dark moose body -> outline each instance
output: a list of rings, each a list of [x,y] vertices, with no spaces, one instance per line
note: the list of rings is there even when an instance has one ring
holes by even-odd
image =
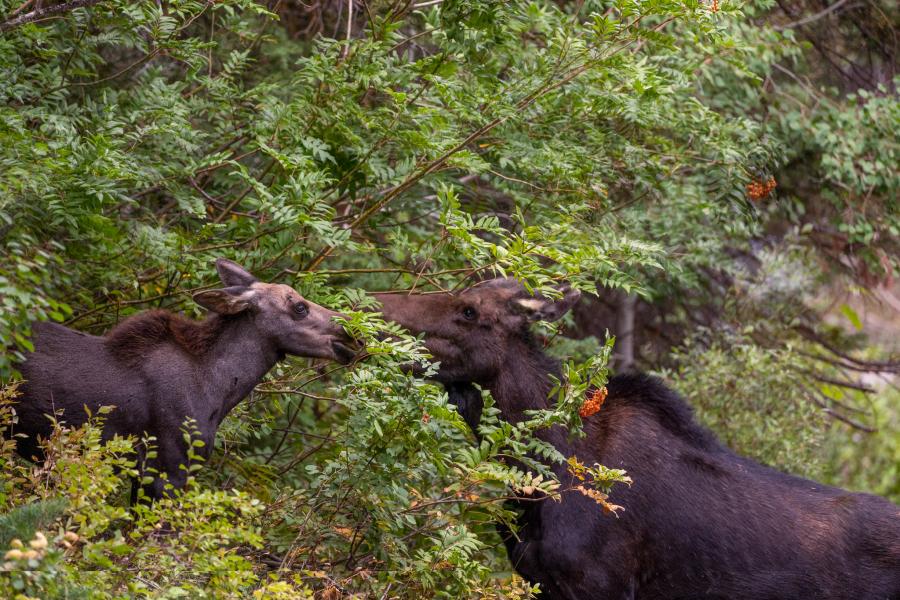
[[[562,501],[527,499],[517,502],[520,513],[516,535],[500,527],[513,567],[530,582],[540,584],[545,598],[556,600],[664,599],[669,600],[785,600],[789,599],[900,600],[900,508],[880,497],[846,491],[782,473],[733,453],[696,422],[687,403],[655,378],[641,375],[618,375],[609,380],[607,400],[598,414],[584,419],[585,438],[573,440],[559,427],[538,434],[566,456],[577,456],[582,463],[626,469],[635,483],[615,486],[609,500],[624,507],[617,517],[606,515],[594,501],[575,491],[563,492]],[[505,420],[521,421],[524,410],[546,408],[552,375],[559,376],[558,366],[540,350],[527,329],[530,321],[559,319],[576,301],[579,294],[570,290],[558,301],[531,297],[513,280],[486,281],[457,295],[414,295],[378,294],[386,317],[425,337],[426,345],[441,365],[438,377],[470,426],[476,427],[481,413],[480,394],[470,383],[474,382],[490,390]],[[562,465],[553,467],[563,484],[575,483]]]
[[[287,285],[261,283],[234,262],[219,259],[215,265],[226,288],[195,293],[194,299],[213,313],[200,323],[163,310],[146,311],[124,321],[102,338],[54,324],[38,323],[33,326],[35,351],[19,366],[25,380],[16,408],[19,420],[13,432],[25,434],[16,447],[24,458],[42,457],[36,437],[49,435],[53,427],[47,416],[61,411],[60,420],[73,427],[87,421],[86,406],[95,416],[102,405],[115,407],[104,422],[104,439],[117,435],[154,436],[158,457],[147,460],[147,466],[165,474],[176,489],[186,481],[187,448],[182,435],[186,419],[193,418],[205,446],[197,452],[204,456],[212,447],[217,428],[228,412],[250,393],[277,361],[289,354],[347,361],[353,357],[349,338],[332,318],[339,314],[308,302]],[[150,498],[163,496],[166,482],[157,477],[145,490]]]

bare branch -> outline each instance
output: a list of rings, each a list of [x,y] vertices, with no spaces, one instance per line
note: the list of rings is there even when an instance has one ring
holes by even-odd
[[[347,0],[347,10],[346,35],[346,43],[341,52],[341,58],[342,60],[346,58],[349,52],[350,42],[352,35],[352,30],[354,11],[354,5],[353,0]]]
[[[8,18],[14,17],[22,12],[30,6],[31,6],[34,0],[25,0],[20,6],[12,11],[8,16]]]
[[[835,11],[847,2],[849,0],[838,0],[837,2],[829,6],[817,13],[790,23],[773,27],[777,31],[788,29],[804,25],[822,18]],[[850,6],[853,7],[859,6],[859,4],[855,4]]]
[[[60,4],[41,9],[35,10],[12,19],[0,23],[0,33],[7,31],[25,24],[51,16],[72,11],[79,8],[84,8],[92,6],[101,2],[103,0],[74,0],[71,2]]]

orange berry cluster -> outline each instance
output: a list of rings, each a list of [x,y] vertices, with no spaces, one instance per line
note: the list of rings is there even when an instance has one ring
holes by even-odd
[[[602,406],[608,394],[607,388],[605,386],[595,390],[589,399],[586,400],[579,411],[579,415],[583,418],[596,414]]]
[[[747,185],[747,192],[749,197],[753,200],[759,200],[766,197],[776,188],[777,184],[774,177],[769,177],[769,179],[764,182],[760,180],[754,181]]]
[[[718,12],[719,10],[719,4],[718,0],[713,0],[712,2],[712,6],[711,8],[712,12]]]

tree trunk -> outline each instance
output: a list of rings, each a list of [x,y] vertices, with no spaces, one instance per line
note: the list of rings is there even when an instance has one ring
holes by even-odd
[[[617,311],[616,322],[615,366],[617,371],[624,372],[633,369],[635,360],[634,353],[634,328],[635,312],[637,297],[633,294],[628,294],[621,297]]]

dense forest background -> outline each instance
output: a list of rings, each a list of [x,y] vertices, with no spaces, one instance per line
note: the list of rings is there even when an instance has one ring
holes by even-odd
[[[12,440],[0,446],[0,549],[20,539],[34,551],[22,564],[6,559],[0,581],[2,597],[518,598],[535,593],[511,572],[492,521],[511,517],[502,501],[512,490],[553,485],[537,464],[527,473],[500,460],[542,451],[526,427],[511,427],[486,410],[478,444],[439,387],[405,374],[400,366],[423,352],[413,337],[383,341],[367,290],[451,290],[491,273],[513,275],[537,289],[565,280],[590,293],[560,327],[539,330],[550,352],[569,362],[572,372],[616,337],[610,368],[656,371],[691,400],[701,418],[737,451],[791,472],[900,501],[900,394],[897,390],[900,235],[896,3],[892,0],[710,0],[263,0],[0,0],[0,345],[0,427],[15,420],[15,361],[30,349],[30,322],[51,319],[98,335],[132,313],[157,306],[202,316],[189,294],[216,283],[213,259],[231,257],[264,279],[291,284],[315,302],[349,312],[348,329],[369,342],[370,357],[349,368],[288,359],[224,422],[211,457],[179,497],[128,509],[129,440],[100,441],[98,427],[56,431],[43,466],[15,459]],[[564,404],[546,418],[578,427],[577,405]]]

